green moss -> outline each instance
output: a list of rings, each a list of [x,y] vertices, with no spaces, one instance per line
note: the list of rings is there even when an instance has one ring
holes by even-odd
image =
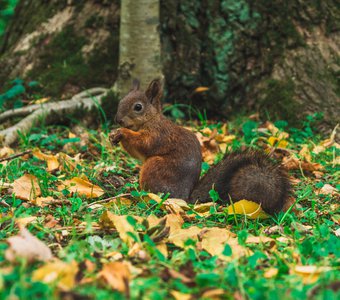
[[[295,86],[293,80],[281,81],[272,79],[267,81],[266,86],[263,92],[263,97],[259,99],[260,109],[261,113],[267,112],[271,115],[276,119],[282,119],[288,121],[292,124],[298,121],[296,119],[296,114],[302,107],[294,101],[295,90]]]
[[[77,36],[72,27],[68,26],[53,39],[45,48],[39,58],[38,64],[32,71],[27,74],[29,78],[39,81],[44,87],[46,94],[53,96],[59,96],[63,91],[66,86],[76,86],[82,89],[97,85],[103,85],[112,84],[114,80],[111,75],[115,73],[118,62],[118,57],[108,51],[117,48],[117,34],[111,37],[98,49],[88,58],[84,59],[81,49],[88,42],[86,38],[81,36]]]

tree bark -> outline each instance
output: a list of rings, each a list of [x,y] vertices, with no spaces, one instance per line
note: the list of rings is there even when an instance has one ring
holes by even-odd
[[[142,88],[146,88],[147,85],[151,80],[162,76],[161,63],[159,21],[159,0],[141,0],[137,1],[131,0],[121,0],[121,7],[120,31],[119,50],[119,63],[117,89],[120,94],[124,95],[130,90],[131,86],[132,80],[136,78],[140,80]]]
[[[142,1],[122,0],[122,7],[122,27],[121,58],[118,64],[119,32],[119,1],[91,0],[87,1],[21,0],[14,18],[7,31],[0,58],[0,86],[6,87],[6,83],[16,77],[40,81],[47,96],[68,97],[86,88],[97,86],[111,87],[119,75],[129,87],[132,77],[140,77],[144,83],[161,74],[157,66],[160,59],[165,79],[166,101],[191,104],[207,112],[209,117],[226,117],[239,110],[256,110],[292,122],[308,113],[323,112],[326,126],[331,127],[337,123],[340,115],[339,63],[340,43],[339,39],[340,9],[335,0],[312,1],[294,0],[290,1],[244,0],[160,0],[160,27],[157,26],[157,0]],[[158,51],[157,28],[161,35],[161,56]],[[205,85],[209,90],[198,94],[194,89]],[[124,16],[124,5],[132,14]],[[145,10],[148,1],[153,4]]]

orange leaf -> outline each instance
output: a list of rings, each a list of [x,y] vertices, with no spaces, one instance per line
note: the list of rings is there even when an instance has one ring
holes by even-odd
[[[129,281],[131,277],[131,275],[128,266],[123,262],[111,262],[104,265],[102,270],[101,271],[98,275],[98,276],[106,281],[112,289],[127,293],[129,289]]]
[[[15,180],[13,184],[13,192],[18,199],[24,200],[28,200],[30,201],[41,195],[41,191],[36,177],[34,175],[26,174],[21,177]]]
[[[43,153],[38,149],[34,149],[32,152],[33,156],[34,156],[39,159],[45,161],[47,164],[47,168],[49,172],[56,170],[59,168],[59,163],[57,157],[53,155],[48,155]]]
[[[199,93],[209,90],[209,88],[208,87],[200,86],[201,87],[197,87],[194,91],[195,93]]]
[[[78,177],[75,177],[70,180],[65,180],[60,184],[58,186],[58,190],[60,191],[64,189],[68,189],[71,193],[77,193],[88,198],[94,198],[99,197],[104,194],[104,191],[98,186],[88,181]]]

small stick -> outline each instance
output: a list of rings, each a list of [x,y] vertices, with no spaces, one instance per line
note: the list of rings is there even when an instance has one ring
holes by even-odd
[[[21,152],[17,154],[7,157],[3,158],[0,159],[0,162],[7,161],[9,161],[18,157],[23,156],[27,154],[29,154],[33,151],[31,150],[27,150],[22,152]]]
[[[102,203],[109,202],[112,200],[123,197],[129,196],[132,194],[128,193],[125,193],[127,194],[121,194],[117,196],[104,199],[93,202],[87,205],[86,204],[86,208],[93,206],[93,205]]]

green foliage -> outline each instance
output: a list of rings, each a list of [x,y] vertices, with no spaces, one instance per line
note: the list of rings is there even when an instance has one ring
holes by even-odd
[[[14,14],[14,10],[18,1],[19,0],[0,0],[0,42],[1,40],[1,36],[3,35],[8,24],[8,23]]]

